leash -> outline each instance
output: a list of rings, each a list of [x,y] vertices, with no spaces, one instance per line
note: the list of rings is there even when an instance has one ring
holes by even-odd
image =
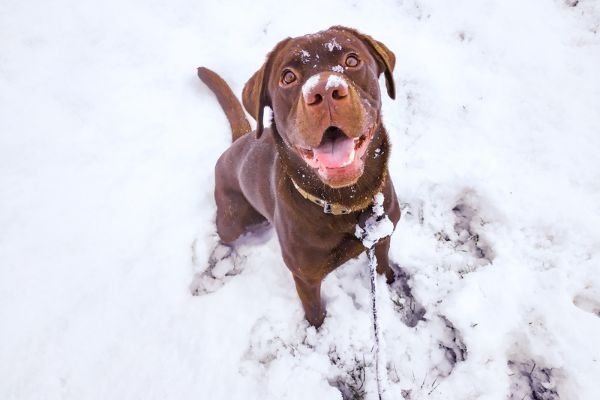
[[[384,197],[382,193],[378,193],[375,197],[372,209],[372,214],[366,221],[364,227],[356,226],[355,236],[360,240],[367,249],[367,254],[369,263],[371,290],[371,301],[372,311],[373,333],[375,341],[374,350],[376,379],[378,396],[379,400],[382,400],[382,396],[384,389],[382,386],[383,380],[381,373],[382,369],[380,366],[384,362],[380,353],[380,334],[379,329],[376,296],[377,291],[376,282],[376,278],[377,260],[375,254],[375,245],[382,239],[392,234],[393,230],[393,224],[384,213],[383,203]]]
[[[377,318],[376,289],[376,273],[377,261],[374,252],[374,247],[370,247],[367,251],[369,261],[371,292],[371,301],[373,321],[373,331],[375,342],[374,348],[375,362],[375,368],[377,388],[378,396],[379,400],[382,400],[382,395],[383,391],[382,386],[382,378],[380,372],[380,365],[382,361],[380,354],[380,337]]]

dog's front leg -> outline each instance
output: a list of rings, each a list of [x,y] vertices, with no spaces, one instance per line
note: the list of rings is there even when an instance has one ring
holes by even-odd
[[[309,323],[317,328],[321,326],[325,317],[325,308],[321,301],[321,284],[322,280],[308,280],[294,274],[294,279],[297,291],[303,306],[305,312],[305,316]]]

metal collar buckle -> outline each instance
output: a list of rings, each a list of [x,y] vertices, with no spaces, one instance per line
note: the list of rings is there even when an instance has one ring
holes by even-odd
[[[344,215],[349,214],[353,212],[353,210],[338,203],[331,203],[312,194],[303,189],[292,179],[291,180],[297,191],[302,195],[302,197],[323,208],[323,212],[326,214],[339,215]]]

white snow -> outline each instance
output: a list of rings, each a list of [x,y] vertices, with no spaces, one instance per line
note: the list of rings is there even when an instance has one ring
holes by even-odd
[[[346,81],[342,76],[333,74],[328,77],[325,87],[325,91],[331,88],[335,88],[340,87],[345,88],[349,87]]]
[[[302,87],[302,92],[304,97],[306,97],[319,82],[320,78],[320,74],[314,74],[306,80]]]
[[[600,171],[600,74],[600,8],[595,0],[458,1],[300,2],[195,2],[187,0],[141,2],[60,0],[56,2],[3,2],[0,8],[0,390],[1,399],[341,399],[355,392],[370,400],[375,394],[368,263],[364,255],[333,272],[322,285],[328,314],[319,331],[308,326],[273,232],[240,244],[232,262],[239,275],[226,276],[215,292],[194,298],[188,290],[195,271],[204,269],[215,242],[213,186],[214,161],[230,142],[229,126],[212,93],[197,80],[195,67],[203,65],[218,71],[238,94],[277,41],[342,23],[369,34],[396,52],[396,102],[384,97],[383,117],[393,142],[390,171],[404,214],[392,238],[391,257],[407,272],[415,299],[426,309],[425,320],[410,328],[398,317],[412,308],[410,302],[378,276],[378,314],[388,399],[529,399],[536,398],[596,400],[600,397]]]
[[[301,62],[304,64],[308,63],[311,59],[311,56],[309,52],[305,50],[301,50],[300,53]]]
[[[362,241],[363,245],[368,249],[374,246],[377,242],[386,237],[390,236],[393,232],[394,228],[393,224],[385,214],[383,205],[384,201],[384,195],[381,193],[377,193],[374,198],[374,202],[372,208],[372,215],[365,221],[364,226],[357,225],[355,231],[355,236]]]
[[[329,50],[327,51],[331,52],[335,49],[337,50],[341,50],[342,48],[342,47],[337,41],[334,37],[327,42],[323,44]]]

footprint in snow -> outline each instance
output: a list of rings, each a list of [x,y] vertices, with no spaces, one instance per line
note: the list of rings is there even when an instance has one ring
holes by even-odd
[[[506,363],[511,371],[510,377],[511,381],[509,400],[559,400],[560,398],[556,390],[556,369],[538,364],[534,359],[524,361],[510,360]]]
[[[453,246],[456,250],[467,253],[481,266],[489,264],[493,262],[495,256],[490,244],[481,236],[480,230],[486,223],[482,217],[479,210],[478,201],[473,193],[465,192],[456,203],[452,210],[455,217]]]
[[[584,294],[579,294],[573,298],[573,304],[582,310],[590,313],[596,316],[596,317],[600,317],[600,301],[597,300],[588,295]]]
[[[508,360],[507,365],[510,370],[510,390],[507,400],[561,400],[558,392],[559,386],[564,378],[562,370],[551,366],[539,356],[533,356],[531,352],[529,340],[527,336],[522,334],[515,334],[514,343],[507,355]]]
[[[400,316],[403,323],[409,327],[415,327],[419,321],[425,321],[424,316],[426,311],[422,304],[416,300],[409,285],[409,277],[406,271],[398,266],[394,265],[395,276],[396,276],[395,280],[390,286],[391,300],[395,310]]]

